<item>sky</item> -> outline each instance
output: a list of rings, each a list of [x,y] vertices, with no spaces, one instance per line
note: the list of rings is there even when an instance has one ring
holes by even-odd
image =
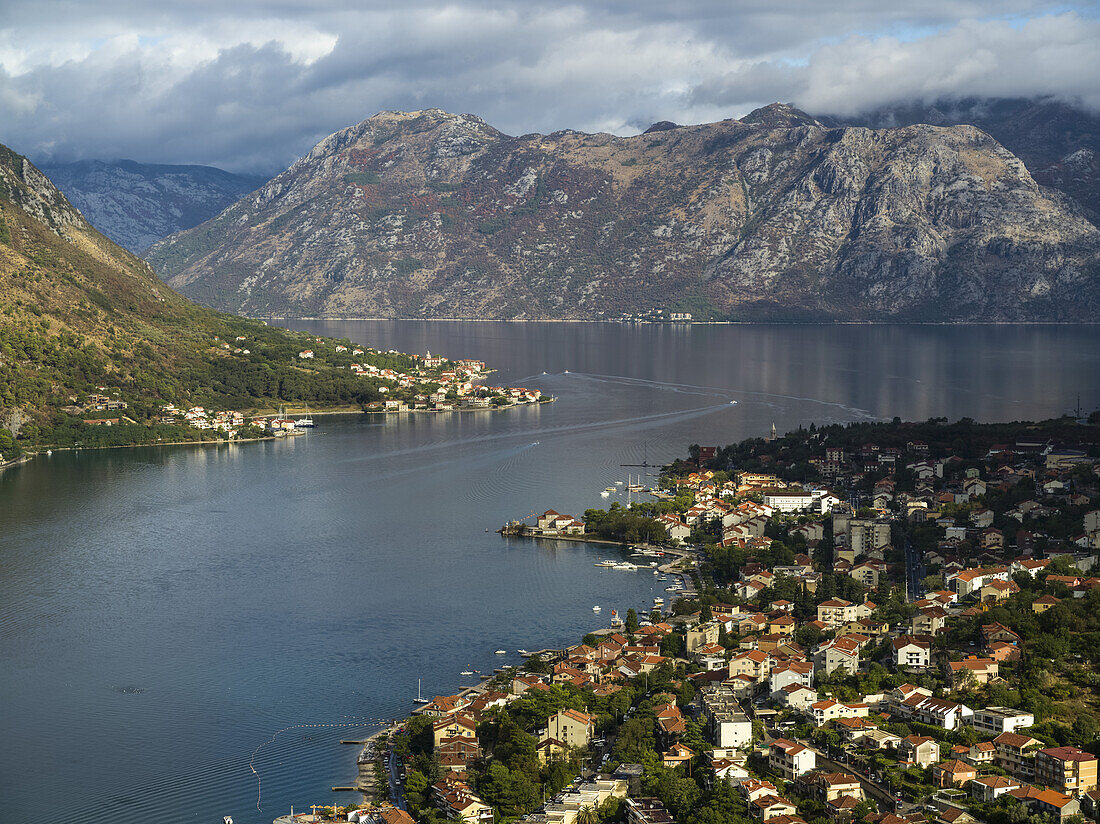
[[[789,102],[815,114],[851,114],[894,102],[965,96],[1058,96],[1100,109],[1100,0],[1067,4],[1034,0],[610,0],[595,3],[548,0],[113,0],[0,0],[0,141],[38,161],[129,158],[143,162],[208,164],[239,172],[277,173],[327,135],[384,110],[416,110],[430,107],[475,114],[510,135],[571,129],[633,135],[657,120],[696,124],[740,116],[768,102]]]

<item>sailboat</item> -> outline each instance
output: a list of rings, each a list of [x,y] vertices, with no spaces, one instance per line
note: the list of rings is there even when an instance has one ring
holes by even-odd
[[[298,428],[314,428],[315,425],[307,405],[305,412],[305,416],[295,420],[295,426]]]
[[[422,704],[427,704],[431,702],[431,700],[423,697],[421,691],[421,681],[422,680],[418,679],[418,694],[416,699],[414,699],[415,703]]]

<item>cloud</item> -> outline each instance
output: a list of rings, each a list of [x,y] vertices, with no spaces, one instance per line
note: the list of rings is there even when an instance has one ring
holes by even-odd
[[[986,0],[848,0],[843,4],[808,0],[610,0],[582,3],[559,0],[408,0],[399,5],[378,0],[316,0],[307,4],[270,0],[196,0],[152,4],[139,0],[58,4],[9,0],[0,14],[0,141],[36,158],[128,157],[149,162],[199,162],[240,170],[276,171],[306,151],[321,137],[381,110],[437,107],[478,114],[509,134],[570,128],[631,134],[658,119],[698,122],[737,116],[774,100],[791,101],[814,112],[848,113],[898,99],[961,95],[1064,95],[1100,107],[1100,27],[1094,2],[1073,9],[1043,0],[1004,0],[991,18]]]

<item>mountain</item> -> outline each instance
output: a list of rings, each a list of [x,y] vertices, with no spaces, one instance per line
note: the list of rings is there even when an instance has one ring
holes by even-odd
[[[149,165],[127,160],[107,162],[96,159],[63,164],[44,164],[41,169],[96,228],[113,241],[135,253],[141,253],[154,242],[175,232],[193,227],[214,216],[246,194],[266,183],[267,177],[237,175],[212,167],[193,165]]]
[[[662,307],[710,318],[824,320],[1091,320],[1100,302],[1100,233],[1063,194],[1038,186],[1019,159],[978,128],[918,125],[899,129],[831,128],[790,106],[773,104],[738,120],[691,126],[664,123],[642,135],[627,138],[571,131],[508,137],[474,116],[439,111],[385,112],[329,137],[271,181],[210,221],[154,244],[147,257],[168,282],[199,302],[254,316],[533,318],[590,319]]]
[[[1050,97],[1036,98],[981,98],[941,99],[932,103],[910,102],[883,107],[852,117],[820,117],[822,121],[832,125],[858,125],[874,128],[892,128],[921,123],[943,126],[969,124],[979,127],[1020,158],[1038,183],[1058,189],[1073,197],[1087,209],[1090,219],[1100,226],[1100,114],[1073,103]]]
[[[308,402],[315,405],[358,404],[379,397],[371,381],[357,378],[325,354],[333,349],[318,339],[197,306],[164,285],[144,261],[99,234],[32,162],[0,145],[0,451],[11,453],[5,430],[13,431],[28,445],[118,444],[200,438],[199,431],[184,426],[157,426],[155,419],[165,403],[241,409],[272,408],[287,402]],[[359,361],[394,366],[393,355],[368,352]],[[305,348],[317,349],[317,357],[306,365],[296,355]],[[109,398],[113,411],[96,411],[95,396]],[[83,420],[116,418],[116,426],[88,425]]]

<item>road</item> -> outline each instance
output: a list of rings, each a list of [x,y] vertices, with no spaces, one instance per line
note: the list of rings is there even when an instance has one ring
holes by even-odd
[[[905,539],[906,585],[906,599],[910,602],[917,600],[924,595],[922,583],[925,576],[925,569],[923,561],[918,551],[906,534]]]
[[[399,776],[397,758],[396,754],[393,748],[391,747],[388,760],[388,771],[391,796],[396,806],[403,811],[407,810],[403,788]]]
[[[859,781],[866,795],[872,796],[884,804],[884,810],[888,812],[896,810],[898,799],[890,791],[880,786],[847,765],[828,758],[815,748],[811,747],[817,754],[818,767],[825,766],[835,771],[855,776]],[[805,742],[800,742],[808,746]]]
[[[897,798],[890,790],[870,780],[870,778],[862,775],[850,766],[830,759],[809,741],[798,739],[793,739],[798,743],[810,749],[816,753],[818,767],[826,767],[834,771],[852,775],[859,781],[866,795],[874,798],[883,803],[885,812],[897,812],[899,807]],[[764,746],[769,746],[774,739],[767,727],[765,727],[764,736]]]

